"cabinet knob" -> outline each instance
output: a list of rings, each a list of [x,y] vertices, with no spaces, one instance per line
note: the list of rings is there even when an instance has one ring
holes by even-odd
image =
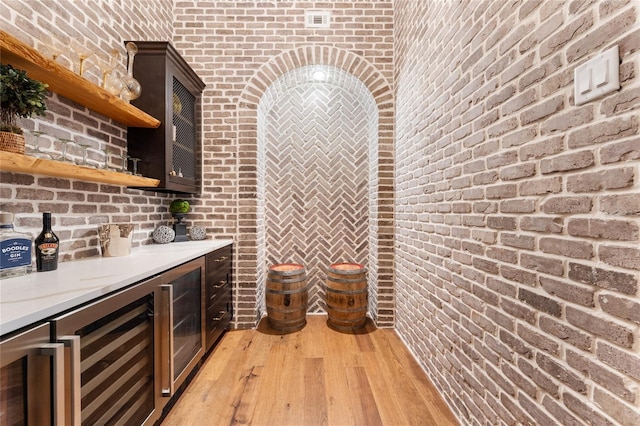
[[[224,257],[221,257],[217,259],[215,259],[215,262],[219,262],[217,263],[225,261],[228,257],[226,256],[222,256]]]

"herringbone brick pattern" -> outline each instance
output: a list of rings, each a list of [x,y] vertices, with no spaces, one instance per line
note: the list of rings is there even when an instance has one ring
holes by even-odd
[[[298,262],[306,265],[309,288],[309,312],[323,312],[323,287],[327,266],[338,261],[353,261],[366,264],[368,259],[369,220],[368,167],[370,123],[370,104],[362,101],[361,94],[346,86],[337,86],[329,83],[303,82],[290,76],[274,85],[273,104],[266,116],[265,153],[266,159],[265,180],[266,263]],[[304,68],[294,73],[305,73]]]

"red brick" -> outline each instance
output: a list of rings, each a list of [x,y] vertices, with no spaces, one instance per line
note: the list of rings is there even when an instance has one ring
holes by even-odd
[[[637,356],[637,353],[625,351],[618,348],[613,347],[608,344],[603,342],[598,342],[596,353],[599,360],[626,375],[633,378],[640,380],[640,357]]]
[[[542,401],[542,405],[564,426],[576,425],[577,426],[583,424],[580,421],[567,411],[561,406],[552,398],[545,394]]]
[[[537,135],[537,128],[535,125],[515,132],[511,133],[502,137],[502,148],[508,148],[516,146],[520,146],[535,139]]]
[[[584,196],[567,197],[559,196],[547,200],[542,206],[542,212],[549,214],[565,214],[588,213],[591,211],[593,204],[592,198]]]
[[[511,301],[505,298],[501,298],[500,304],[504,311],[511,315],[515,317],[523,320],[531,324],[535,324],[537,316],[537,312],[523,304]]]
[[[560,68],[562,67],[562,62],[561,55],[557,55],[552,58],[548,59],[542,63],[542,65],[526,73],[520,78],[518,87],[520,91],[523,91],[537,83],[539,83],[544,80],[547,76],[551,75]]]
[[[637,241],[640,231],[638,226],[635,222],[619,220],[583,219],[569,219],[567,226],[567,232],[571,235],[578,237],[582,237],[622,241]]]
[[[521,196],[538,195],[553,193],[558,193],[562,191],[562,179],[559,175],[554,177],[539,179],[532,179],[519,183],[519,192]]]
[[[520,119],[521,125],[526,125],[535,122],[555,113],[563,109],[564,107],[564,97],[560,95],[528,109],[524,111],[520,114]]]
[[[545,291],[550,294],[573,303],[588,307],[594,307],[594,289],[590,288],[586,288],[564,281],[560,281],[546,277],[540,276],[539,278],[540,284]]]
[[[501,275],[506,279],[521,283],[530,286],[535,286],[536,282],[536,275],[535,273],[516,268],[503,264],[500,268]]]
[[[640,304],[630,299],[610,294],[600,294],[599,297],[600,306],[602,310],[610,314],[626,320],[640,324]]]
[[[568,43],[573,40],[593,26],[593,14],[590,12],[582,15],[578,18],[569,22],[559,32],[555,33],[546,41],[541,44],[539,49],[541,59],[554,53],[559,50]]]
[[[621,117],[606,121],[599,121],[595,124],[570,132],[567,139],[568,147],[572,149],[593,145],[620,139],[637,134],[638,130],[638,120],[636,116]]]
[[[619,169],[613,169],[590,173],[584,173],[567,177],[567,190],[571,192],[589,192],[632,187],[634,183],[634,169],[630,167]]]
[[[568,171],[586,168],[595,165],[595,157],[591,151],[580,151],[582,152],[571,153],[558,156],[551,159],[543,159],[540,164],[540,171],[544,174],[554,173],[560,171]]]
[[[567,62],[572,63],[590,52],[598,52],[600,47],[605,45],[612,39],[616,38],[632,27],[636,20],[636,13],[635,9],[631,9],[617,16],[602,23],[591,31],[585,33],[584,37],[575,38],[573,43],[569,45],[566,51]]]
[[[564,266],[562,260],[535,255],[527,253],[522,253],[520,259],[521,266],[527,269],[558,276],[562,276],[564,273]]]
[[[500,242],[504,245],[522,249],[533,250],[535,247],[535,238],[531,236],[526,236],[522,235],[505,233],[500,233]]]
[[[536,205],[535,200],[530,200],[519,199],[515,200],[506,200],[500,202],[500,213],[531,213],[535,212],[535,207]]]
[[[585,395],[587,391],[587,387],[583,379],[579,376],[556,362],[550,357],[539,352],[536,355],[536,362],[540,368],[548,373],[553,377],[561,381],[575,391]]]
[[[608,116],[609,116],[633,109],[640,105],[640,88],[634,88],[632,89],[622,90],[603,100],[600,112]]]
[[[627,269],[631,269],[640,270],[640,249],[633,247],[607,246],[600,245],[598,249],[598,255],[600,260],[610,265],[621,267]]]
[[[516,184],[504,184],[502,185],[490,186],[486,188],[486,199],[499,199],[512,198],[516,196],[517,188]]]
[[[580,310],[567,306],[565,311],[567,320],[572,324],[580,328],[604,339],[626,348],[631,348],[634,343],[633,331],[626,327]]]
[[[535,158],[543,158],[557,154],[563,151],[564,147],[564,136],[558,136],[533,143],[526,144],[519,149],[519,154],[522,161],[526,161]]]
[[[626,273],[611,271],[599,268],[570,262],[568,277],[573,280],[579,282],[596,286],[602,288],[617,291],[626,294],[635,294],[638,288],[638,282],[634,275]]]
[[[503,168],[500,172],[500,179],[505,180],[514,180],[532,176],[536,174],[536,167],[535,163],[522,163],[520,164]]]
[[[603,164],[607,164],[619,162],[623,162],[640,159],[640,139],[636,138],[631,140],[619,142],[602,147],[599,151],[600,161]]]
[[[531,401],[526,397],[522,394],[519,394],[518,397],[520,404],[535,420],[537,425],[554,425],[555,423],[553,419],[548,416],[545,412],[541,410],[539,405]],[[533,398],[535,398],[535,395],[529,395]]]
[[[578,353],[571,350],[567,350],[565,355],[568,365],[580,373],[586,378],[589,378],[615,394],[631,403],[635,402],[635,395],[634,390],[629,387],[622,375],[616,373],[590,360]]]
[[[586,259],[591,259],[594,255],[592,243],[555,238],[540,238],[539,245],[541,251],[548,254],[556,254],[573,258]]]
[[[586,105],[562,114],[557,114],[544,121],[541,125],[541,134],[544,135],[555,132],[565,132],[570,129],[592,122],[594,117],[592,105]]]
[[[533,329],[529,326],[519,323],[517,330],[519,336],[527,342],[537,348],[543,350],[548,353],[555,356],[560,356],[560,348],[559,344],[552,339],[540,333]]]
[[[568,408],[586,422],[593,426],[614,426],[614,424],[594,409],[594,404],[590,402],[586,403],[569,392],[564,392],[562,396],[564,402],[567,407]]]
[[[562,312],[562,306],[558,302],[547,297],[523,288],[518,289],[518,299],[539,311],[545,312],[556,317],[560,317]]]
[[[541,315],[539,319],[539,323],[541,330],[546,332],[580,349],[587,351],[591,350],[593,338],[588,334],[578,330],[573,327],[552,318]]]
[[[622,402],[608,393],[598,388],[594,388],[594,392],[593,399],[596,404],[603,409],[605,413],[606,413],[621,424],[631,426],[640,424],[640,411]]]
[[[608,195],[600,197],[600,210],[610,215],[627,216],[640,215],[640,194],[616,194],[612,195]]]

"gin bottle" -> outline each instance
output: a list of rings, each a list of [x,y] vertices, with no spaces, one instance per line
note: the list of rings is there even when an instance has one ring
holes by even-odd
[[[10,213],[0,213],[0,279],[24,275],[32,272],[32,246],[33,242],[32,237],[28,234],[17,232],[14,229],[13,223],[14,215]]]

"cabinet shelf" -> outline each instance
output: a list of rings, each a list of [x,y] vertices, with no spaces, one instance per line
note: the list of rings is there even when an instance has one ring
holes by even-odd
[[[0,58],[2,63],[9,64],[17,68],[25,70],[30,77],[48,84],[49,90],[110,118],[130,127],[157,128],[160,124],[159,120],[106,91],[97,85],[78,75],[44,56],[36,50],[0,29]]]
[[[130,175],[113,171],[96,169],[90,167],[80,166],[52,160],[42,159],[20,154],[0,151],[0,170],[3,171],[56,177],[73,179],[124,186],[141,187],[157,187],[159,184],[159,180],[145,177]]]

